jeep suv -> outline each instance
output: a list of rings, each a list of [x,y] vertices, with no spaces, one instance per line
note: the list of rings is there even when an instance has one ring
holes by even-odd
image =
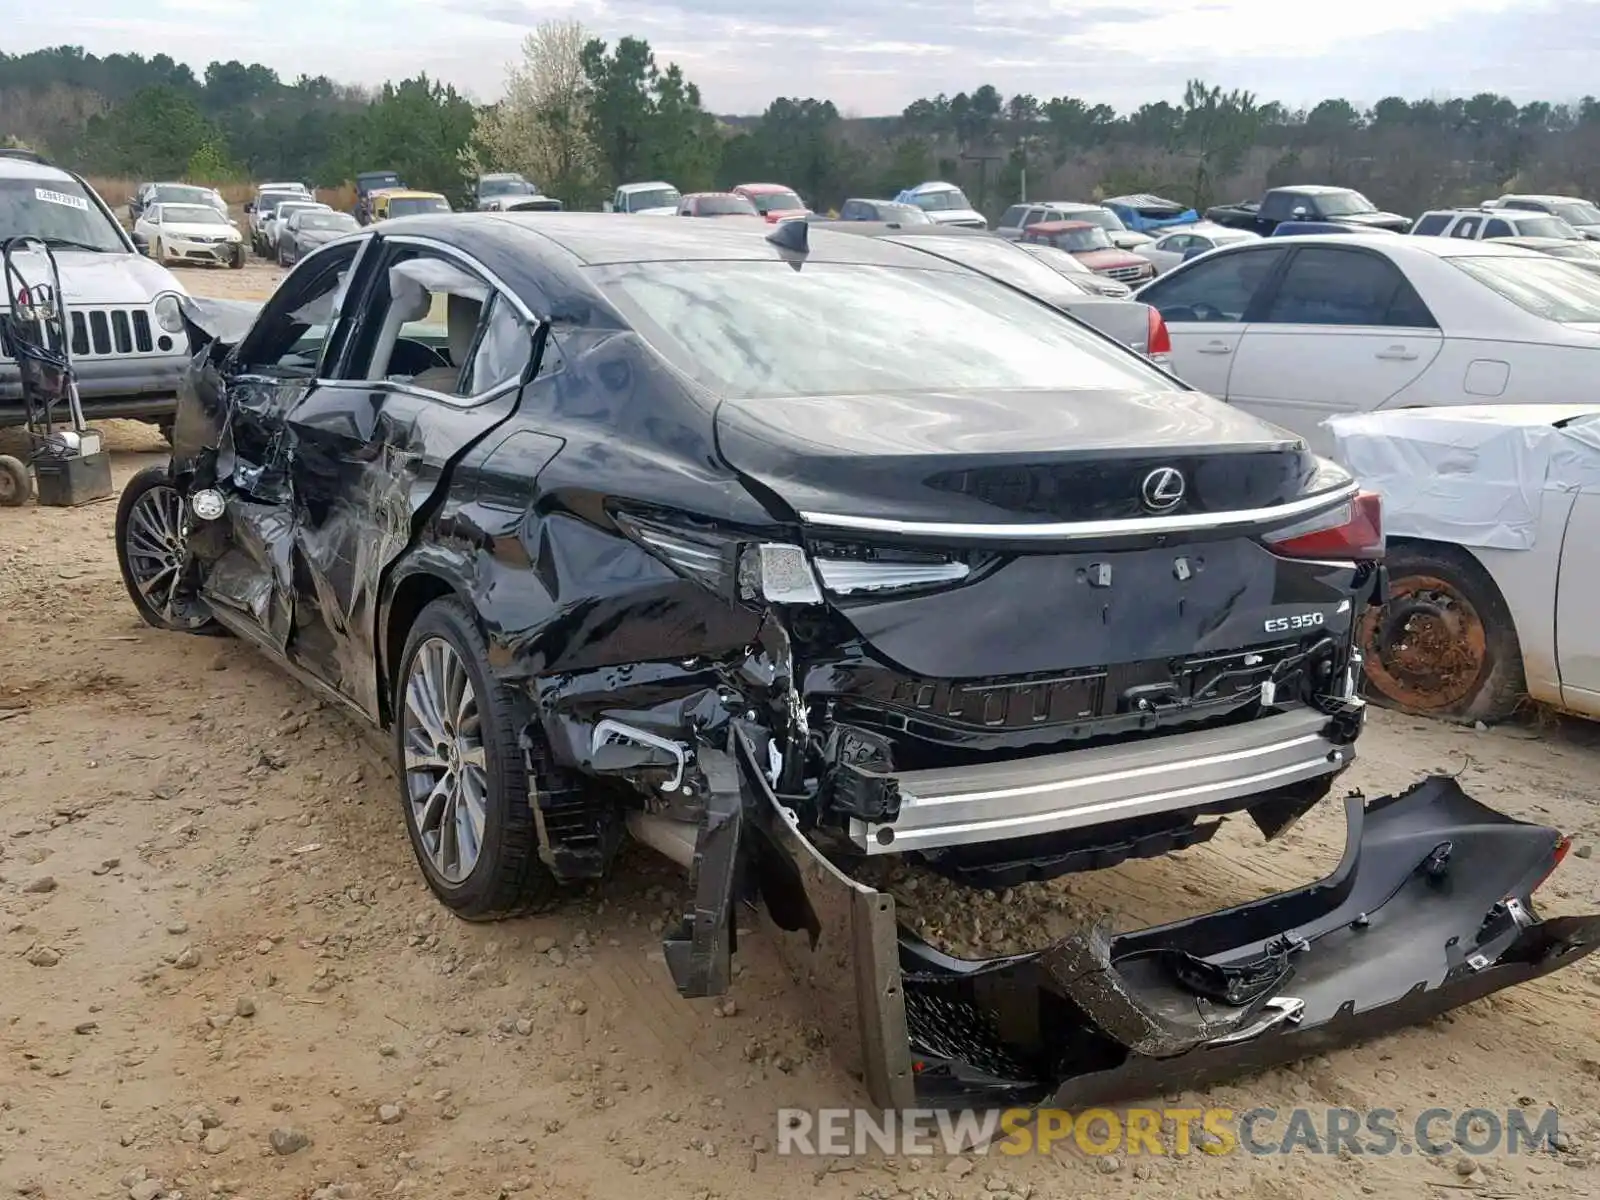
[[[48,244],[56,259],[69,326],[71,352],[84,413],[91,418],[129,417],[154,421],[167,431],[173,419],[177,384],[188,357],[188,342],[178,302],[185,289],[165,268],[143,256],[98,194],[80,177],[29,151],[0,150],[0,242],[27,234]],[[18,367],[9,350],[0,344],[0,427],[22,424],[26,419]],[[18,265],[26,280],[38,282],[36,270],[20,259]],[[0,306],[8,303],[0,287]]]

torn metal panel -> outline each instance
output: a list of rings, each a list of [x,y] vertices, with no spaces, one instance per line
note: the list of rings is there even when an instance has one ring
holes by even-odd
[[[914,1103],[958,1108],[1054,1103],[1069,1107],[1119,1101],[1216,1081],[1381,1034],[1570,964],[1600,942],[1600,915],[1541,920],[1530,895],[1558,864],[1568,844],[1555,830],[1506,817],[1473,800],[1451,779],[1436,776],[1393,798],[1347,800],[1347,852],[1335,872],[1313,885],[1169,925],[1116,935],[1090,930],[1039,952],[983,961],[953,959],[900,930],[897,962],[877,962],[852,997],[835,988],[825,999],[828,1028],[844,1031],[835,1048],[866,1075],[874,1104],[899,1107],[909,1102],[901,1073],[908,1060]],[[763,828],[794,863],[777,905],[767,903],[780,928],[809,929],[817,952],[801,968],[819,978],[860,963],[853,914],[869,903],[892,911],[893,902],[841,873],[798,830],[762,780],[753,747],[741,759],[746,787],[763,793]],[[875,1046],[870,1038],[903,1021],[904,1041]],[[879,1011],[891,990],[902,998],[887,1021]]]

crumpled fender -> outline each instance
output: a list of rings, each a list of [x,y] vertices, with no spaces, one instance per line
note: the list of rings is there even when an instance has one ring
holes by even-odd
[[[741,731],[736,739],[743,789],[761,800],[747,826],[768,912],[782,931],[782,951],[813,991],[836,1051],[879,1107],[991,1108],[1051,1104],[1067,1107],[1114,1103],[1216,1082],[1373,1038],[1579,961],[1600,943],[1600,914],[1542,920],[1530,898],[1571,845],[1555,830],[1500,814],[1470,797],[1452,777],[1429,777],[1401,794],[1365,801],[1358,793],[1346,800],[1347,845],[1332,874],[1305,887],[1171,924],[1120,934],[1087,929],[1038,952],[980,961],[951,958],[895,925],[893,898],[850,879],[808,841],[761,776],[757,749]]]

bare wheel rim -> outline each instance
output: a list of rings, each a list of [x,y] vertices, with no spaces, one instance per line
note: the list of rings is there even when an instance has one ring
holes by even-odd
[[[1368,608],[1361,632],[1367,655],[1367,673],[1379,690],[1402,706],[1425,712],[1441,710],[1460,704],[1472,694],[1482,676],[1488,657],[1487,634],[1479,613],[1468,597],[1449,581],[1430,575],[1413,575],[1392,581],[1388,601],[1380,608]]]
[[[146,490],[136,498],[130,510],[125,537],[125,552],[130,579],[147,604],[167,622],[174,625],[199,625],[205,617],[195,613],[183,587],[186,550],[182,495],[170,485],[155,485]]]
[[[436,637],[423,641],[411,661],[405,685],[402,739],[407,795],[419,839],[435,871],[449,883],[459,884],[471,874],[481,854],[487,815],[488,775],[480,707],[463,659],[447,641]]]

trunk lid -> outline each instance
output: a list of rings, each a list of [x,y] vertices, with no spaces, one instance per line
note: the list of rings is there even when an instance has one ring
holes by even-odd
[[[1151,515],[1140,496],[1145,477],[1157,468],[1174,467],[1185,475],[1185,495],[1162,515],[1234,511],[1275,505],[1302,494],[1316,462],[1301,440],[1198,392],[1151,389],[1148,393],[1093,391],[1015,391],[805,396],[723,401],[715,419],[719,447],[728,464],[774,493],[794,510],[913,522],[1036,523],[1134,518]]]

